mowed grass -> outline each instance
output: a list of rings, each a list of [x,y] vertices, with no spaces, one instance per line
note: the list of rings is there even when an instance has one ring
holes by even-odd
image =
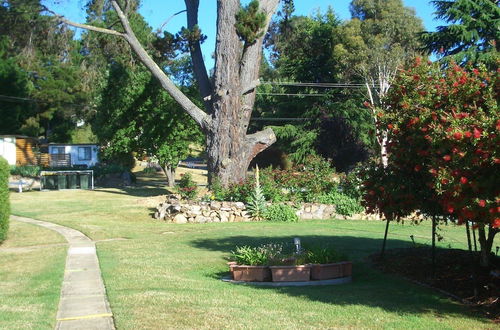
[[[11,221],[8,238],[0,247],[0,329],[53,329],[55,322],[65,264],[66,250],[64,238],[50,230],[33,225]]]
[[[157,221],[150,216],[154,204],[162,199],[147,196],[165,193],[161,188],[151,188],[110,189],[94,191],[31,192],[11,195],[13,213],[62,224],[80,230],[98,242],[97,249],[103,275],[117,327],[122,329],[209,328],[251,328],[255,329],[282,328],[402,328],[449,329],[494,328],[493,324],[481,316],[472,314],[464,307],[432,291],[372,269],[367,261],[367,256],[380,250],[385,223],[376,221],[313,221],[294,223],[225,223],[176,225]],[[237,285],[221,282],[220,277],[227,274],[226,258],[236,245],[253,244],[274,241],[290,241],[295,237],[300,237],[302,241],[331,242],[354,260],[353,283],[335,286],[266,288]],[[430,244],[430,227],[428,222],[418,226],[393,224],[390,229],[388,248],[412,246],[409,235],[414,235],[416,243]],[[442,247],[465,248],[464,228],[448,226],[442,229],[445,240],[439,243]]]

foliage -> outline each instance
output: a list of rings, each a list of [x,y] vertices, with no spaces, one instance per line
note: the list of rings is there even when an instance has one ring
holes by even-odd
[[[8,52],[9,40],[6,36],[0,36],[0,116],[2,119],[0,122],[0,134],[16,134],[23,133],[22,127],[31,116],[36,112],[32,103],[27,102],[23,102],[15,98],[25,99],[29,97],[29,79],[28,75],[19,65],[13,57],[9,56]]]
[[[10,166],[10,174],[13,175],[18,175],[24,177],[37,177],[40,175],[41,167],[39,166],[28,165],[24,166]]]
[[[263,219],[267,221],[276,222],[298,222],[299,219],[296,213],[296,209],[290,205],[278,203],[279,204],[272,204],[267,206],[263,213]]]
[[[454,64],[442,71],[437,64],[426,63],[417,58],[413,66],[400,72],[387,100],[389,106],[379,122],[390,131],[388,148],[390,165],[387,169],[376,167],[368,169],[370,178],[366,183],[367,193],[365,197],[366,205],[373,211],[377,208],[390,219],[399,218],[418,210],[424,213],[457,220],[460,225],[465,221],[473,221],[478,225],[479,237],[484,257],[490,251],[494,236],[500,226],[499,209],[500,197],[499,193],[500,149],[500,126],[498,105],[499,95],[497,72],[488,72],[484,67],[462,68]],[[485,237],[484,225],[490,227],[489,238]]]
[[[431,2],[436,8],[435,17],[445,21],[450,25],[443,26],[439,26],[435,32],[428,32],[422,35],[425,44],[428,50],[432,52],[446,62],[454,61],[463,65],[468,62],[479,63],[486,63],[492,70],[498,66],[500,46],[499,42],[500,38],[500,33],[498,28],[500,13],[500,9],[498,5],[498,0],[457,0],[449,1],[437,0]]]
[[[0,69],[0,80],[6,73],[12,78],[14,85],[2,88],[7,95],[22,98],[9,100],[10,105],[0,110],[5,111],[6,125],[12,125],[9,134],[23,134],[37,137],[43,134],[51,141],[66,142],[71,139],[71,131],[75,129],[77,120],[85,120],[91,111],[90,92],[94,86],[84,79],[86,73],[79,41],[73,39],[74,32],[63,25],[58,25],[52,16],[45,15],[39,0],[22,1],[2,0],[0,7],[0,35],[2,35],[1,57],[9,58],[7,65],[11,69]],[[17,110],[22,107],[22,111]]]
[[[124,166],[116,163],[104,164],[106,163],[101,163],[93,167],[89,168],[90,169],[94,171],[94,177],[98,178],[102,177],[107,174],[116,174],[126,172],[130,170],[129,166]]]
[[[364,193],[363,188],[363,173],[362,169],[366,166],[358,164],[355,168],[345,175],[340,178],[339,189],[341,193],[359,201],[361,201]]]
[[[2,157],[0,157],[0,244],[6,239],[9,226],[10,210],[9,190],[8,186],[9,170],[9,166],[6,160]]]
[[[333,136],[324,124],[333,121],[344,120],[353,136],[369,147],[373,145],[373,134],[369,134],[373,126],[370,113],[362,105],[364,96],[359,90],[351,88],[322,88],[299,85],[294,82],[308,82],[319,84],[336,82],[343,83],[357,83],[351,76],[344,80],[342,63],[333,57],[333,49],[341,40],[343,25],[331,8],[324,14],[318,13],[312,17],[292,16],[293,2],[290,8],[284,7],[285,14],[279,15],[279,19],[272,24],[266,39],[273,68],[263,72],[263,80],[280,81],[283,85],[261,85],[258,90],[264,95],[258,95],[256,104],[262,118],[287,117],[303,119],[292,124],[284,123],[279,126],[273,123],[272,127],[278,137],[277,146],[284,151],[296,163],[304,162],[308,155],[319,154],[330,159],[332,154],[339,155],[337,161],[346,155],[343,145],[345,136],[341,136],[340,140]],[[304,97],[299,94],[322,94],[315,97]],[[272,94],[298,94],[285,97]]]
[[[247,209],[254,220],[262,220],[266,209],[266,201],[260,185],[260,180],[259,169],[260,168],[256,167],[255,174],[255,181],[254,188],[250,195],[250,197],[247,203]]]
[[[283,251],[283,244],[275,243],[269,243],[253,247],[247,246],[236,247],[235,251],[231,251],[231,260],[235,261],[240,265],[245,265],[258,266],[269,265],[271,261],[279,258]]]
[[[197,184],[194,182],[190,173],[184,173],[179,181],[178,187],[176,187],[176,191],[180,194],[182,198],[190,200],[193,200],[196,196],[198,192],[197,189]]]
[[[350,216],[361,213],[364,209],[360,203],[360,201],[356,199],[339,192],[332,191],[332,192],[325,194],[321,195],[316,199],[319,203],[335,205],[336,214],[340,214],[346,216]]]
[[[361,141],[355,129],[352,128],[348,120],[341,116],[338,116],[330,118],[326,118],[321,121],[318,139],[316,147],[320,155],[330,160],[335,168],[338,172],[347,172],[357,163],[366,161],[369,156],[369,151],[366,144]]]
[[[149,71],[145,68],[131,55],[128,47],[122,45],[124,40],[102,36],[92,36],[86,36],[96,59],[105,63],[97,64],[97,66],[106,65],[108,74],[104,79],[97,112],[92,124],[92,128],[101,144],[107,146],[103,151],[103,157],[113,159],[121,155],[128,155],[134,152],[141,155],[154,156],[166,173],[169,184],[173,186],[174,172],[178,163],[188,155],[190,143],[201,141],[201,134],[194,122],[162,87]],[[166,35],[162,38],[155,36],[139,13],[132,12],[129,19],[141,42],[149,46],[148,51],[155,54],[157,62],[167,65],[175,62],[177,42],[169,39],[171,35]],[[115,11],[106,11],[99,15],[99,21],[113,24],[117,19]],[[183,89],[186,94],[196,94],[194,85]],[[109,49],[109,54],[103,54],[102,43]],[[123,54],[121,46],[126,47],[127,52]]]
[[[336,189],[338,177],[327,161],[318,156],[309,156],[303,164],[297,165],[288,170],[278,170],[266,171],[265,174],[269,176],[269,180],[274,182],[276,186],[286,191],[288,196],[284,200],[310,201],[313,196]]]
[[[263,29],[265,27],[266,19],[266,13],[262,11],[259,11],[259,0],[252,0],[247,6],[240,9],[236,15],[236,25],[235,23],[236,30],[240,38],[245,42],[245,46],[251,45],[255,43],[257,39],[263,36],[265,32]]]
[[[334,247],[329,244],[306,244],[302,246],[305,251],[307,262],[313,264],[325,264],[334,263],[342,261],[347,261],[348,257],[344,254],[337,251]]]

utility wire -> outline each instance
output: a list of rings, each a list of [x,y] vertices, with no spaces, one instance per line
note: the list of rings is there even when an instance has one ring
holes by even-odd
[[[319,83],[297,82],[281,82],[265,81],[260,84],[265,85],[287,86],[304,87],[308,87],[329,88],[365,88],[366,85],[361,83]]]
[[[329,96],[333,96],[329,94],[307,94],[289,93],[262,93],[258,92],[255,94],[259,95],[263,95],[278,96],[295,96],[314,97],[318,97]]]

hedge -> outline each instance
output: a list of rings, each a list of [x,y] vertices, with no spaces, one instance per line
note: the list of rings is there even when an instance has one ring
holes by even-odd
[[[2,243],[6,238],[9,225],[10,209],[9,192],[8,183],[10,168],[7,162],[4,158],[0,157],[0,243]]]

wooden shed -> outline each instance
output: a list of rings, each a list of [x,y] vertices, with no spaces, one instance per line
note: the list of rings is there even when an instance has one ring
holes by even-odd
[[[0,135],[0,156],[4,157],[10,165],[22,166],[25,165],[38,165],[39,163],[37,152],[38,146],[38,140],[35,138],[19,135]]]

